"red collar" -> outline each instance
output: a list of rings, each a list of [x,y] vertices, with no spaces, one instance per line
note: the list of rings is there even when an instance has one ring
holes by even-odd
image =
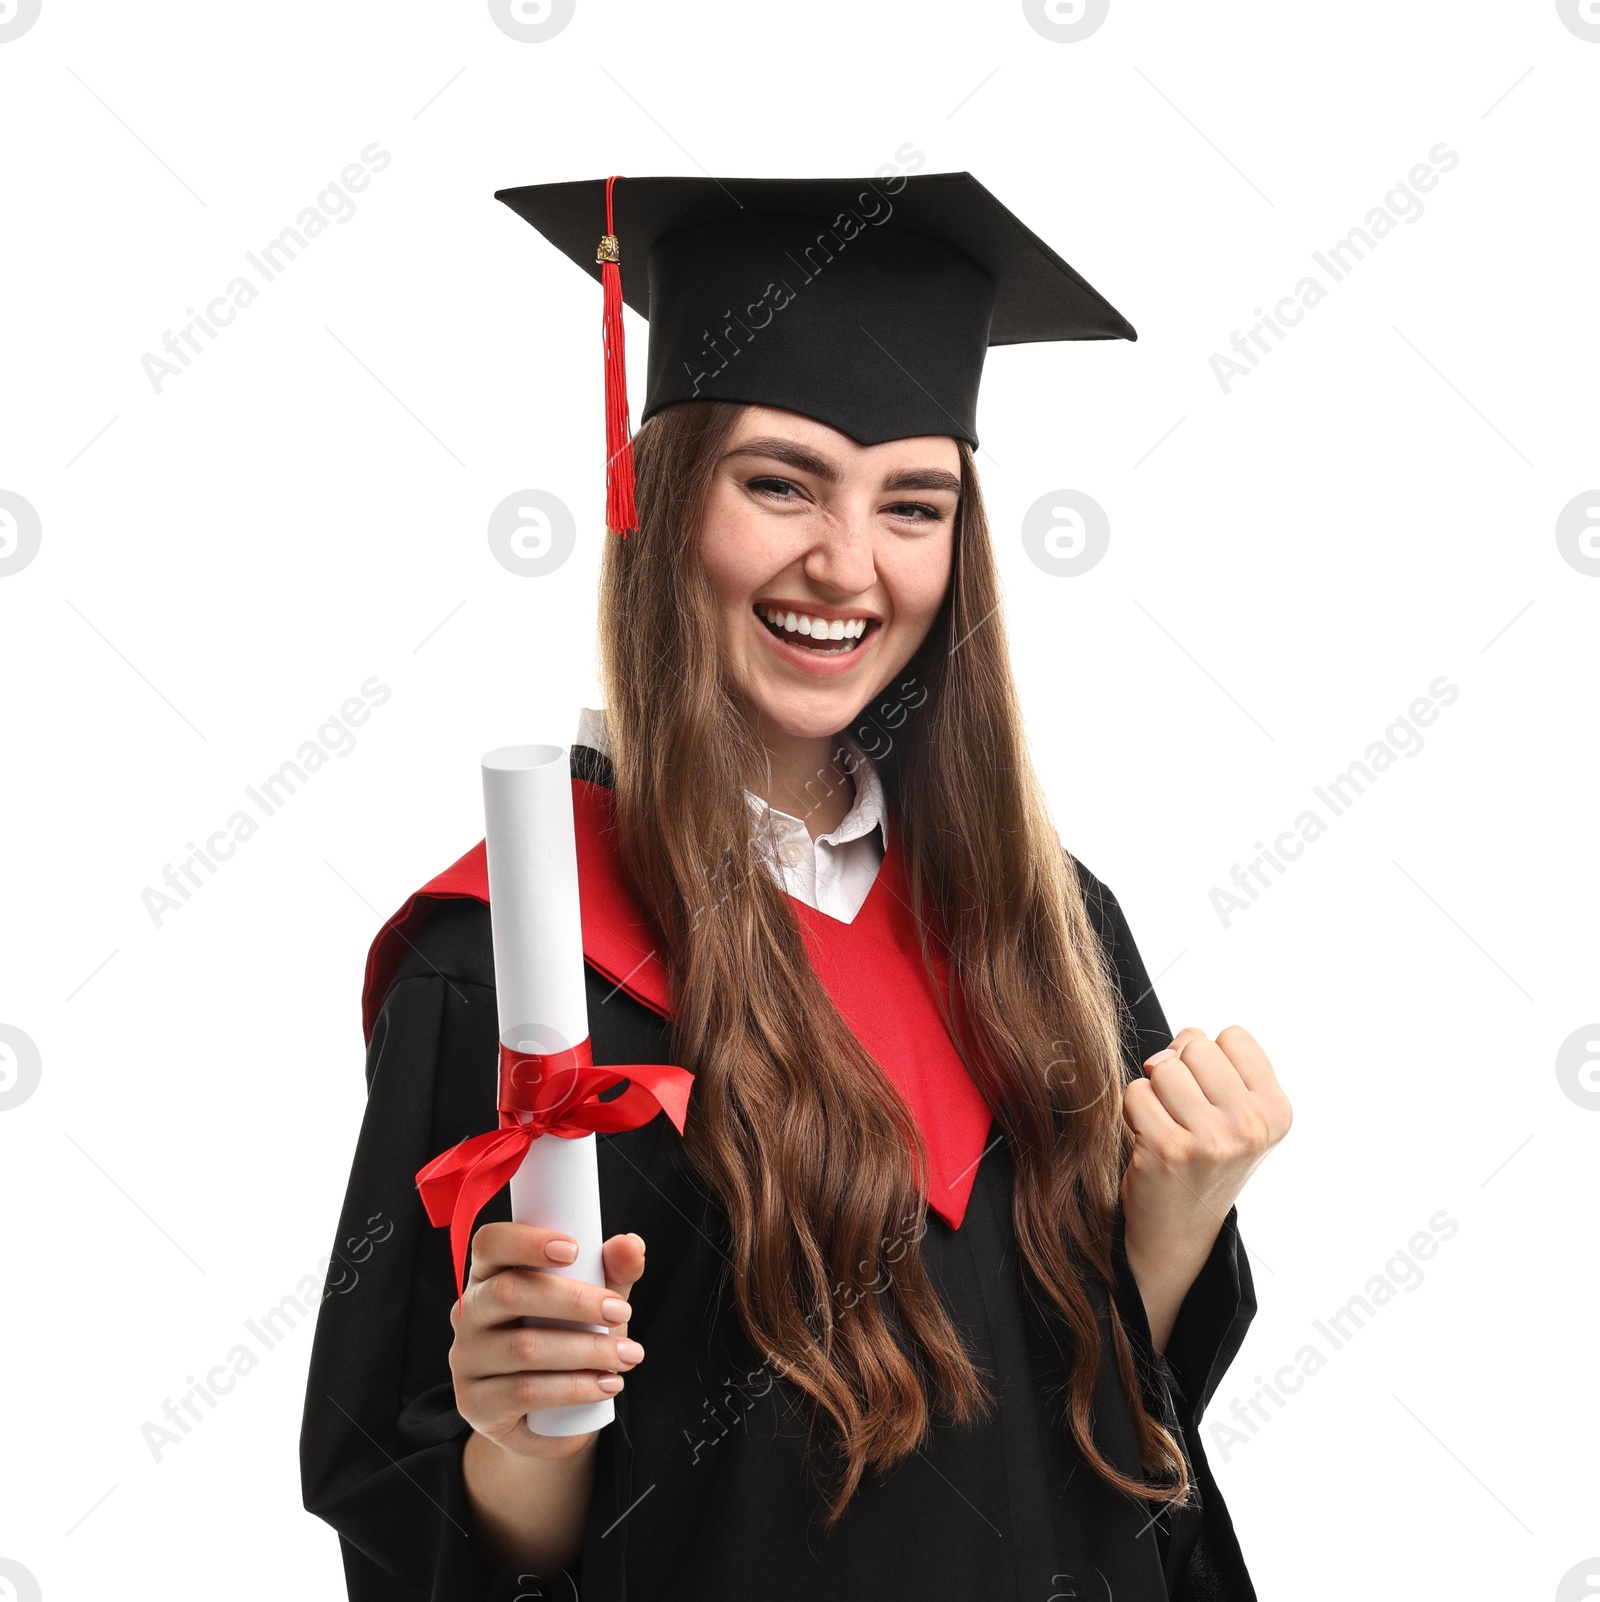
[[[792,900],[813,967],[845,1021],[906,1100],[922,1133],[930,1161],[930,1207],[955,1229],[963,1218],[991,1124],[991,1112],[956,1051],[939,1010],[939,992],[950,990],[949,966],[934,941],[934,976],[925,971],[896,839],[899,830],[890,830],[884,858],[866,901],[849,924]],[[573,786],[584,955],[587,963],[639,1002],[669,1020],[674,1013],[654,926],[625,884],[612,839],[614,793],[602,785],[574,778]],[[402,957],[438,900],[454,898],[488,901],[484,847],[481,843],[414,894],[378,934],[369,953],[363,999],[363,1029],[369,1041],[378,1009]]]

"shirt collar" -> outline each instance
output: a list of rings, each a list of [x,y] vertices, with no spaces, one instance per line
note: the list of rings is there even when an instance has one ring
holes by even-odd
[[[840,845],[870,834],[874,828],[882,830],[885,846],[888,833],[888,810],[884,788],[873,764],[859,744],[847,733],[838,736],[847,753],[841,765],[855,780],[855,796],[851,808],[832,832],[817,837],[818,842]],[[746,789],[746,797],[758,821],[769,816],[780,834],[793,837],[810,835],[803,820],[772,806],[764,799]]]
[[[842,844],[869,834],[875,828],[882,829],[885,846],[888,834],[888,810],[885,791],[874,764],[857,741],[846,732],[838,737],[848,754],[843,765],[855,781],[855,799],[845,817],[833,831],[818,838],[831,844]],[[611,754],[604,709],[581,708],[575,743],[595,749],[609,758]],[[771,806],[762,798],[746,790],[746,798],[758,818],[769,814],[775,823],[794,826],[804,832],[804,821]]]
[[[604,710],[584,707],[580,711],[575,743],[593,749],[610,758],[611,752]]]

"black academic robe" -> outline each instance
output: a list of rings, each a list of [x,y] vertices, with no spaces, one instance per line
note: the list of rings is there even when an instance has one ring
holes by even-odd
[[[1200,1418],[1256,1311],[1251,1276],[1232,1209],[1158,1359],[1117,1228],[1115,1298],[1150,1381],[1146,1399],[1184,1444],[1200,1506],[1164,1516],[1112,1490],[1084,1464],[1060,1415],[1070,1333],[1024,1293],[1010,1218],[1012,1167],[1003,1138],[983,1156],[960,1229],[931,1212],[917,1248],[999,1401],[986,1423],[936,1427],[932,1443],[882,1477],[869,1470],[839,1527],[824,1535],[821,1498],[807,1462],[804,1398],[762,1364],[742,1333],[727,1285],[728,1224],[666,1117],[597,1140],[604,1235],[635,1230],[648,1241],[648,1269],[632,1291],[630,1333],[646,1347],[601,1435],[583,1553],[570,1576],[543,1581],[491,1569],[476,1537],[460,1464],[469,1427],[456,1411],[448,1362],[454,1283],[447,1230],[430,1228],[413,1182],[419,1168],[456,1142],[496,1126],[497,1038],[489,912],[479,901],[442,901],[414,937],[382,1000],[367,1055],[368,1099],[337,1238],[364,1243],[359,1269],[337,1254],[315,1333],[301,1443],[304,1504],[338,1530],[351,1602],[581,1596],[585,1602],[943,1598],[972,1602],[1046,1602],[1052,1598],[1250,1602],[1255,1594],[1200,1439]],[[1134,1020],[1123,1042],[1128,1074],[1172,1037],[1115,896],[1079,864],[1092,916]],[[670,1024],[586,964],[592,1051],[598,1065],[671,1061]],[[1140,1472],[1127,1400],[1111,1358],[1105,1291],[1091,1286],[1104,1336],[1094,1423],[1101,1451],[1129,1473]],[[575,746],[573,775],[609,783],[606,759]],[[509,1193],[502,1190],[478,1220],[509,1219]],[[396,1226],[379,1244],[367,1245],[373,1214]]]

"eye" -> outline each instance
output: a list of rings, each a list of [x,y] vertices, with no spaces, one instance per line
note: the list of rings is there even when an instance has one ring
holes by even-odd
[[[799,498],[799,488],[791,481],[778,477],[764,476],[747,480],[746,487],[761,494],[768,495],[775,499],[793,500]]]
[[[939,509],[925,503],[899,502],[889,506],[886,510],[893,515],[924,521],[942,521],[946,514]]]

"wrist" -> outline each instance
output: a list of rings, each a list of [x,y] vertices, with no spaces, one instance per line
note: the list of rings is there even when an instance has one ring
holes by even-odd
[[[1125,1247],[1128,1264],[1144,1308],[1152,1346],[1157,1353],[1164,1353],[1182,1303],[1205,1265],[1215,1238],[1215,1233],[1208,1242],[1193,1237],[1149,1241],[1125,1240]]]
[[[477,1534],[493,1562],[503,1566],[516,1565],[551,1574],[576,1560],[582,1544],[582,1533],[593,1479],[598,1433],[572,1438],[581,1444],[557,1457],[525,1454],[474,1429],[463,1444],[462,1475]],[[540,1437],[551,1442],[567,1438]]]
[[[1124,1248],[1130,1267],[1141,1282],[1170,1288],[1177,1283],[1186,1289],[1205,1264],[1221,1232],[1221,1222],[1208,1217],[1199,1226],[1151,1228],[1145,1220],[1128,1220],[1125,1227]]]

